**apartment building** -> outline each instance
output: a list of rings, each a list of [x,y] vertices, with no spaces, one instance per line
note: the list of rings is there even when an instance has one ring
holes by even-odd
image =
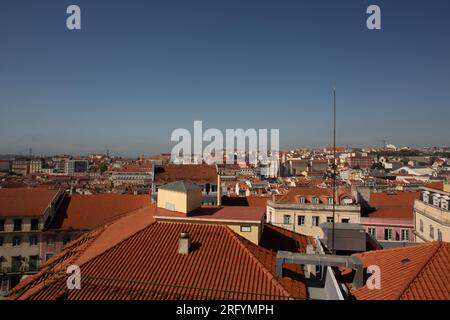
[[[42,241],[42,231],[49,226],[65,195],[64,191],[58,190],[50,190],[46,188],[13,188],[9,189],[0,189],[0,294],[5,294],[12,287],[18,283],[23,276],[38,272],[40,262],[46,258],[41,256],[40,248]]]
[[[17,159],[12,161],[12,166],[11,170],[16,174],[24,176],[28,174],[29,172],[29,164],[28,160],[24,159]]]
[[[335,205],[335,221],[343,223],[360,223],[360,219],[361,207],[356,201],[349,189],[339,188],[335,191],[337,196],[333,197],[333,191],[331,188],[303,187],[290,189],[287,194],[277,200],[274,199],[267,201],[267,222],[305,235],[323,237],[323,232],[319,224],[333,221],[333,201]]]
[[[432,183],[420,188],[420,198],[414,202],[414,232],[415,233],[417,242],[443,241],[450,242],[450,183],[448,180],[443,183]]]
[[[153,180],[153,167],[151,164],[143,165],[133,164],[129,164],[131,165],[126,165],[119,169],[114,170],[111,174],[110,179],[114,186],[114,187],[131,185],[138,186],[144,186],[151,187]]]
[[[419,198],[420,194],[419,192],[386,191],[384,192],[374,192],[370,193],[369,202],[370,206],[361,218],[361,223],[364,227],[367,233],[382,244],[391,245],[400,242],[415,242],[414,231],[414,217],[413,213],[414,201]]]

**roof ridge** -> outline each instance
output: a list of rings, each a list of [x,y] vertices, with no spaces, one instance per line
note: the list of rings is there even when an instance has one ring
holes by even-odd
[[[227,226],[224,226],[227,228],[225,228],[231,235],[234,240],[238,242],[238,245],[242,247],[250,256],[253,261],[262,269],[264,273],[268,275],[270,282],[274,282],[274,285],[280,289],[286,296],[288,298],[293,298],[292,295],[277,278],[253,253],[243,242],[243,240],[247,242],[248,242],[249,245],[255,245],[249,241],[241,236],[237,234]],[[268,249],[262,248],[259,249],[267,250]]]
[[[404,286],[401,291],[397,298],[398,300],[401,297],[417,278],[418,277],[420,273],[422,273],[425,268],[436,255],[440,248],[443,247],[442,242],[438,241],[436,241],[431,243],[431,246],[433,249],[429,255],[428,259],[427,259],[420,265],[418,269],[414,274],[410,281]]]

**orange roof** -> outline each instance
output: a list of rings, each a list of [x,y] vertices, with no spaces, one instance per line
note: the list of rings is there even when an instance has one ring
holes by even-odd
[[[52,190],[45,188],[0,188],[0,217],[37,217],[42,216],[44,212],[50,204],[58,192],[58,190]]]
[[[215,165],[177,165],[169,164],[171,165],[159,166],[155,166],[155,182],[160,183],[175,182],[173,181],[184,180],[190,182],[217,182],[217,171]]]
[[[151,205],[150,199],[149,195],[126,195],[110,194],[82,195],[75,194],[66,198],[57,213],[50,227],[52,229],[67,229],[90,230],[116,218],[143,207]]]
[[[439,182],[434,182],[428,183],[423,185],[423,187],[434,189],[441,191],[443,191],[443,181],[437,181]]]
[[[181,212],[173,211],[162,208],[157,208],[156,205],[151,205],[154,209],[154,216],[174,218],[188,218],[208,220],[226,220],[249,221],[253,221],[258,222],[262,221],[267,207],[255,207],[223,206],[219,207],[215,206],[203,206],[187,214]]]
[[[389,218],[408,219],[413,219],[413,211],[414,201],[419,198],[420,192],[397,192],[394,194],[388,194],[384,192],[380,192],[376,193],[371,193],[370,200],[370,205],[376,208],[376,210],[368,214],[369,217]]]
[[[58,299],[81,300],[170,299],[174,300],[193,299],[305,299],[307,294],[301,271],[290,268],[292,277],[279,278],[275,272],[276,252],[267,248],[257,246],[239,236],[226,226],[205,224],[194,224],[150,222],[148,215],[139,213],[129,215],[109,225],[87,233],[68,245],[64,251],[50,260],[38,274],[28,277],[12,290],[9,299],[31,299],[41,300]],[[81,290],[68,290],[66,284],[67,275],[64,270],[71,264],[79,265],[82,273]],[[188,232],[192,240],[192,251],[186,255],[178,254],[178,239],[181,232]],[[291,240],[302,246],[307,241],[304,236],[297,235],[298,239]],[[269,226],[267,230],[275,237],[278,229]],[[305,248],[295,248],[303,253]]]
[[[366,286],[353,290],[352,294],[356,299],[385,300],[450,300],[450,244],[442,242],[433,242],[424,244],[406,247],[372,251],[354,255],[360,257],[365,267],[372,265],[379,265],[381,273],[381,289],[370,289]],[[345,275],[349,270],[344,270]]]
[[[255,196],[242,197],[234,196],[222,196],[221,200],[223,206],[236,206],[247,207],[245,206],[253,207],[257,207],[266,208],[268,199],[272,199],[272,197],[260,196],[261,197]]]

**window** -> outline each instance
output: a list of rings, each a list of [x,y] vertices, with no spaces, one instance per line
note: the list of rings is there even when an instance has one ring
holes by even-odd
[[[319,204],[319,199],[317,197],[313,197],[313,204]]]
[[[34,246],[38,245],[38,237],[36,236],[30,236],[29,241],[30,246]]]
[[[3,246],[3,237],[0,237],[0,246]]]
[[[401,229],[401,240],[404,241],[409,241],[410,239],[410,230],[408,229]]]
[[[434,229],[433,225],[430,225],[429,234],[430,238],[433,239],[434,239]]]
[[[433,205],[435,206],[439,206],[440,198],[441,197],[437,194],[433,196]]]
[[[312,219],[312,225],[314,226],[318,226],[319,224],[319,216],[313,216]]]
[[[31,219],[31,224],[30,229],[31,231],[35,231],[38,230],[39,223],[39,219]]]
[[[240,226],[240,231],[243,232],[251,232],[251,226],[244,225],[246,226]]]
[[[424,227],[423,220],[420,220],[420,232],[423,233],[424,229]]]
[[[21,231],[22,229],[22,219],[14,219],[14,231]]]
[[[428,194],[424,193],[423,194],[423,198],[422,198],[424,203],[428,203],[427,204],[429,203],[429,198]]]
[[[448,210],[448,200],[444,199],[441,201],[441,205],[442,209],[447,210]]]
[[[21,256],[13,256],[11,262],[11,271],[14,272],[21,272],[22,260]]]
[[[327,217],[327,221],[328,223],[332,223],[333,221],[333,217]]]
[[[34,256],[29,256],[29,271],[38,271],[38,262],[39,256],[37,255],[32,255]]]
[[[304,198],[303,196],[299,198],[299,203],[301,204],[305,204],[305,196]]]
[[[304,225],[305,223],[305,216],[298,216],[298,225]]]
[[[47,253],[46,256],[46,261],[50,260],[52,258],[54,254],[52,253]]]
[[[333,199],[334,198],[330,197],[328,199],[328,204],[331,205],[333,204]]]
[[[15,246],[20,246],[21,244],[21,238],[17,236],[15,237],[13,237],[12,245]]]
[[[69,241],[70,243],[70,236],[63,236],[62,242],[63,240],[63,245],[66,245]]]
[[[376,237],[376,228],[372,227],[369,227],[368,230],[368,234],[374,238]]]
[[[392,229],[388,228],[384,229],[384,240],[392,240],[393,232],[392,234]]]
[[[284,215],[283,218],[283,223],[286,224],[291,224],[291,216],[289,215]]]
[[[55,240],[54,236],[47,236],[47,245],[49,246],[53,246],[55,244]]]
[[[437,241],[438,239],[438,241],[442,241],[442,232],[439,228],[437,231],[438,237]]]
[[[342,218],[341,221],[343,223],[349,223],[350,221],[350,219],[348,218]]]
[[[4,219],[0,219],[0,231],[4,231],[5,220]]]

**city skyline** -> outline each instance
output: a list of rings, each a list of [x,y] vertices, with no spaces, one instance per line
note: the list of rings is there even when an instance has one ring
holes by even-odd
[[[379,146],[384,138],[394,145],[415,147],[448,145],[448,124],[450,93],[450,46],[447,38],[450,22],[446,16],[450,4],[437,0],[425,9],[419,3],[376,1],[382,12],[382,29],[371,31],[365,28],[367,1],[349,1],[344,4],[325,1],[319,5],[309,1],[296,2],[248,1],[208,2],[204,1],[152,3],[136,0],[131,7],[116,3],[78,1],[82,14],[82,31],[68,31],[65,25],[67,3],[56,2],[34,3],[6,1],[0,13],[0,35],[5,45],[0,54],[1,67],[0,84],[2,91],[0,102],[0,154],[27,154],[30,147],[38,154],[86,154],[110,150],[112,154],[131,156],[171,151],[170,134],[177,128],[192,128],[193,120],[203,120],[207,128],[280,128],[280,149],[328,146],[332,143],[332,86],[337,86],[337,144],[352,147]]]

